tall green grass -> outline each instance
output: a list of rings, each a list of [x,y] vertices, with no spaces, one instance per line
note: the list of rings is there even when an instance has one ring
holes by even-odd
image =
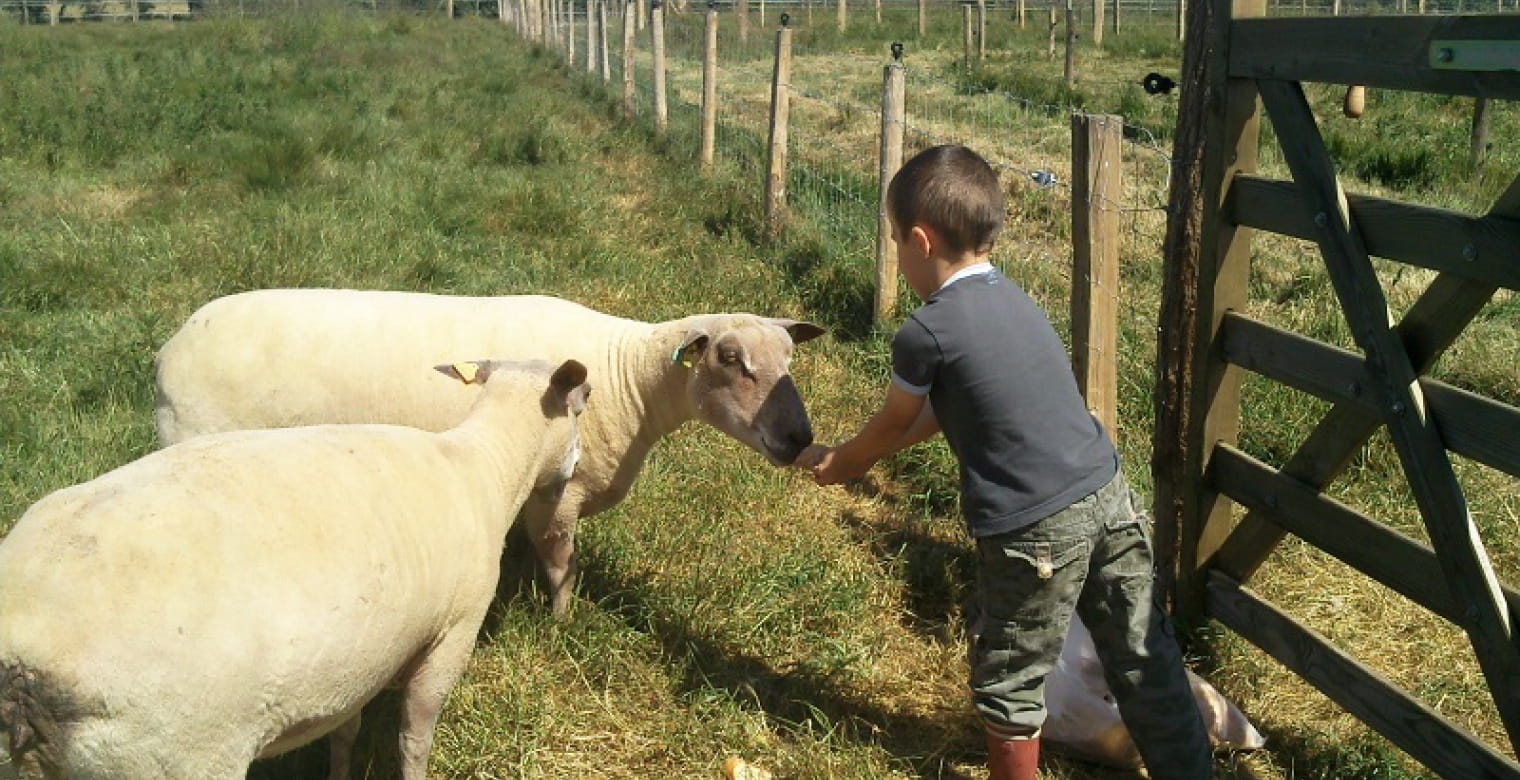
[[[620,119],[612,96],[559,66],[558,55],[518,42],[498,22],[316,12],[261,20],[0,29],[9,68],[0,101],[0,533],[46,492],[99,474],[152,449],[152,353],[196,306],[217,295],[267,285],[348,286],[478,294],[553,293],[620,315],[656,321],[702,311],[744,311],[817,320],[836,336],[800,346],[794,370],[822,439],[835,440],[860,423],[882,390],[888,343],[869,326],[870,270],[862,265],[861,235],[810,212],[806,196],[782,237],[767,237],[751,172],[722,166],[713,178],[697,176],[690,112],[679,109],[666,135]],[[901,453],[849,490],[821,490],[705,427],[689,426],[660,444],[626,502],[582,525],[584,580],[572,620],[554,624],[527,582],[503,596],[441,723],[433,769],[444,778],[717,777],[724,756],[740,753],[788,778],[976,777],[981,752],[964,700],[960,606],[972,560],[957,518],[954,460],[941,442]],[[1201,644],[1199,663],[1269,731],[1274,749],[1261,757],[1220,756],[1221,777],[1411,778],[1424,774],[1385,742],[1310,705],[1281,706],[1288,695],[1311,699],[1238,643],[1220,636]],[[1144,485],[1154,298],[1160,266],[1147,256],[1124,269],[1136,297],[1122,334],[1126,468]],[[1333,339],[1340,331],[1311,263],[1276,251],[1252,282],[1265,316]],[[1514,399],[1515,304],[1502,298],[1440,370],[1474,389]],[[1279,459],[1312,420],[1312,405],[1263,383],[1248,383],[1249,451]],[[1496,536],[1495,562],[1512,582],[1520,564],[1505,524],[1519,502],[1513,487],[1473,469],[1475,511]],[[1369,448],[1343,489],[1398,512],[1397,471],[1384,441]],[[388,697],[370,711],[357,776],[387,777],[394,767],[384,727],[396,714]],[[1065,212],[1043,189],[1021,201],[1014,231],[1061,231]],[[1022,265],[1009,268],[1063,320],[1060,270]],[[1483,691],[1466,679],[1430,687],[1484,729]],[[257,766],[257,777],[320,777],[320,749]],[[1336,573],[1290,549],[1283,575],[1336,591]],[[1054,778],[1131,778],[1050,755],[1043,767]],[[1422,185],[1469,199],[1467,178],[1440,176]],[[826,46],[870,48],[865,25],[858,25]],[[1425,653],[1402,661],[1396,672],[1415,675]],[[1089,110],[1112,110],[1109,96],[1093,93]],[[1324,605],[1313,593],[1293,602],[1311,612]]]

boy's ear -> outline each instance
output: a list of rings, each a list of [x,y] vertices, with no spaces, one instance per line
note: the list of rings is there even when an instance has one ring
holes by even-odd
[[[908,234],[907,239],[911,245],[926,257],[931,255],[933,247],[938,244],[938,237],[931,228],[921,225],[913,225]]]

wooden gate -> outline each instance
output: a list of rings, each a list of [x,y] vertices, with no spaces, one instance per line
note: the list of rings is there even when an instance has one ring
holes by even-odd
[[[1308,82],[1510,100],[1520,99],[1520,15],[1265,18],[1265,0],[1209,0],[1190,7],[1177,141],[1157,376],[1155,476],[1158,545],[1179,614],[1213,618],[1268,653],[1425,765],[1446,777],[1518,778],[1520,765],[1445,719],[1245,587],[1285,534],[1295,535],[1462,628],[1469,638],[1511,744],[1520,753],[1520,593],[1496,578],[1448,455],[1453,452],[1520,478],[1520,410],[1423,376],[1500,288],[1520,289],[1520,179],[1483,215],[1344,192],[1301,85]],[[1251,236],[1267,230],[1316,243],[1359,354],[1245,316]],[[1426,546],[1321,493],[1374,433],[1386,428],[1433,545]],[[1238,449],[1241,373],[1248,370],[1330,402],[1330,408],[1286,463],[1264,464]],[[1393,321],[1371,257],[1435,270],[1435,279],[1398,321]],[[1275,181],[1257,174],[1258,128],[1265,110],[1292,178]]]

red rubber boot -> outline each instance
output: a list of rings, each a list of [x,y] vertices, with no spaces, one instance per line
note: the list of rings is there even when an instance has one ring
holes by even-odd
[[[990,733],[986,737],[988,753],[989,780],[1036,780],[1039,751],[1039,737],[1010,740],[1004,740]]]

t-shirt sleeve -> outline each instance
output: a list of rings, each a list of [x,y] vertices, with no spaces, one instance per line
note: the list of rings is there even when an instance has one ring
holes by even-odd
[[[904,390],[917,395],[926,395],[933,385],[941,360],[941,354],[937,342],[929,331],[916,318],[909,318],[894,336],[892,344],[892,382]]]

